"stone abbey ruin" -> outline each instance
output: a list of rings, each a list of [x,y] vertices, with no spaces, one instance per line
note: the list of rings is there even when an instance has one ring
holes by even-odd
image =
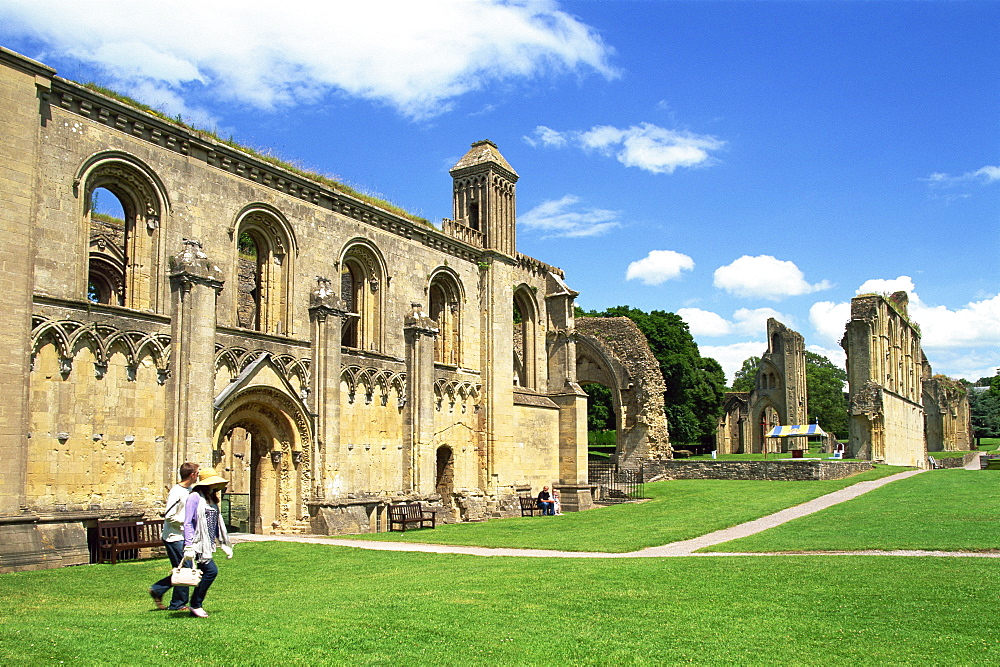
[[[5,235],[0,272],[7,305],[0,336],[7,353],[0,360],[0,381],[8,394],[0,407],[0,572],[88,562],[88,530],[100,520],[157,518],[181,461],[217,466],[231,481],[233,521],[242,531],[338,534],[384,530],[388,505],[409,499],[429,502],[446,522],[515,515],[518,496],[548,485],[559,490],[565,511],[585,510],[593,504],[588,468],[585,381],[609,386],[618,416],[618,464],[672,457],[663,404],[663,378],[645,340],[632,321],[574,318],[575,292],[560,269],[516,251],[516,172],[491,141],[477,141],[451,170],[453,215],[439,228],[321,178],[305,174],[66,79],[41,64],[0,47],[0,225]],[[895,311],[876,299],[856,303],[847,339],[851,366],[852,447],[860,454],[920,466],[922,426],[921,386],[933,386],[934,433],[961,435],[955,398],[946,383],[924,377],[918,339]],[[744,425],[727,425],[728,451],[756,447],[753,423],[800,419],[806,408],[801,335],[769,323],[768,369]],[[95,209],[96,194],[120,203],[120,218]]]

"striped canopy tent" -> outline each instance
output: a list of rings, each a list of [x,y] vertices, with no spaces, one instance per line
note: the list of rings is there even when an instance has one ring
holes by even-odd
[[[813,436],[828,436],[818,424],[808,424],[806,425],[796,425],[776,426],[768,433],[766,437],[776,437]]]

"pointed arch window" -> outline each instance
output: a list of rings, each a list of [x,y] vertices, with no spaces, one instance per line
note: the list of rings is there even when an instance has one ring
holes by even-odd
[[[238,327],[275,335],[289,335],[291,331],[289,304],[292,291],[291,278],[293,274],[294,246],[288,222],[275,211],[254,207],[244,211],[239,218],[235,230],[235,319]]]
[[[158,276],[162,263],[159,250],[159,222],[168,205],[160,183],[151,171],[132,156],[118,151],[106,151],[89,158],[77,173],[75,186],[83,202],[83,214],[86,231],[87,257],[86,280],[83,284],[83,297],[92,302],[155,311],[159,310]]]
[[[344,319],[342,334],[342,345],[349,348],[372,351],[382,351],[382,308],[384,273],[383,265],[374,250],[363,244],[355,244],[347,250],[341,263],[341,296],[348,315]]]
[[[457,280],[449,273],[441,273],[432,278],[429,290],[429,316],[438,323],[439,332],[435,342],[435,362],[457,366],[461,365],[461,292]]]
[[[536,311],[533,298],[530,291],[526,288],[515,290],[513,302],[514,360],[514,381],[518,386],[533,388],[537,387],[536,366]]]

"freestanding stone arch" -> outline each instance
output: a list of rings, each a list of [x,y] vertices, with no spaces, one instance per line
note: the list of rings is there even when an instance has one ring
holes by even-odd
[[[610,388],[617,418],[616,459],[619,465],[628,465],[646,458],[672,458],[663,400],[665,385],[658,363],[651,350],[645,337],[632,320],[626,317],[607,318],[576,318],[577,379],[580,384],[597,383]]]

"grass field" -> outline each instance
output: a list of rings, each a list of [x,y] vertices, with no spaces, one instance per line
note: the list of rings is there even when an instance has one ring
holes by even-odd
[[[1000,584],[1000,562],[983,560],[873,557],[696,557],[669,559],[554,560],[361,551],[332,546],[264,543],[239,545],[234,559],[220,564],[221,573],[206,601],[208,620],[153,610],[145,588],[164,571],[164,560],[0,575],[4,604],[0,609],[0,663],[10,665],[95,664],[158,665],[170,663],[204,665],[411,665],[762,664],[777,665],[990,664],[1000,660],[1000,630],[995,622],[995,590]]]
[[[646,494],[652,498],[646,502],[607,507],[555,517],[522,517],[476,524],[466,523],[440,526],[434,530],[428,529],[357,536],[364,539],[478,546],[496,548],[540,548],[575,551],[627,552],[686,539],[755,519],[804,502],[863,480],[876,479],[899,472],[904,468],[879,466],[873,470],[843,480],[801,481],[676,480],[645,485]]]
[[[1000,506],[1000,471],[968,471],[961,468],[931,471],[876,489],[849,502],[840,504],[749,537],[714,546],[704,550],[718,552],[817,551],[873,549],[915,549],[985,551],[1000,550],[1000,532],[997,514]]]
[[[968,665],[1000,662],[1000,628],[995,619],[1000,559],[850,556],[702,556],[677,558],[551,559],[367,551],[334,546],[270,542],[238,545],[233,561],[220,561],[220,574],[207,599],[208,620],[154,610],[146,589],[168,569],[165,559],[0,575],[0,665],[160,665],[172,663],[203,665],[650,665],[691,663],[705,665]],[[910,548],[988,548],[997,542],[987,517],[997,505],[1000,471],[939,470],[910,477],[813,516],[869,549],[912,535]],[[423,539],[452,532],[468,543],[501,539],[503,532],[478,540],[472,534],[505,525],[535,530],[533,548],[553,547],[553,531],[572,532],[599,545],[607,532],[618,536],[606,541],[624,547],[626,533],[701,534],[714,528],[699,525],[707,513],[722,513],[731,524],[740,512],[732,506],[751,506],[755,515],[769,505],[787,506],[797,494],[813,497],[832,489],[805,482],[690,483],[670,482],[652,486],[654,501],[556,518],[515,519],[413,533]],[[760,535],[811,547],[822,542],[806,517]],[[833,509],[853,509],[837,517],[828,516]]]

